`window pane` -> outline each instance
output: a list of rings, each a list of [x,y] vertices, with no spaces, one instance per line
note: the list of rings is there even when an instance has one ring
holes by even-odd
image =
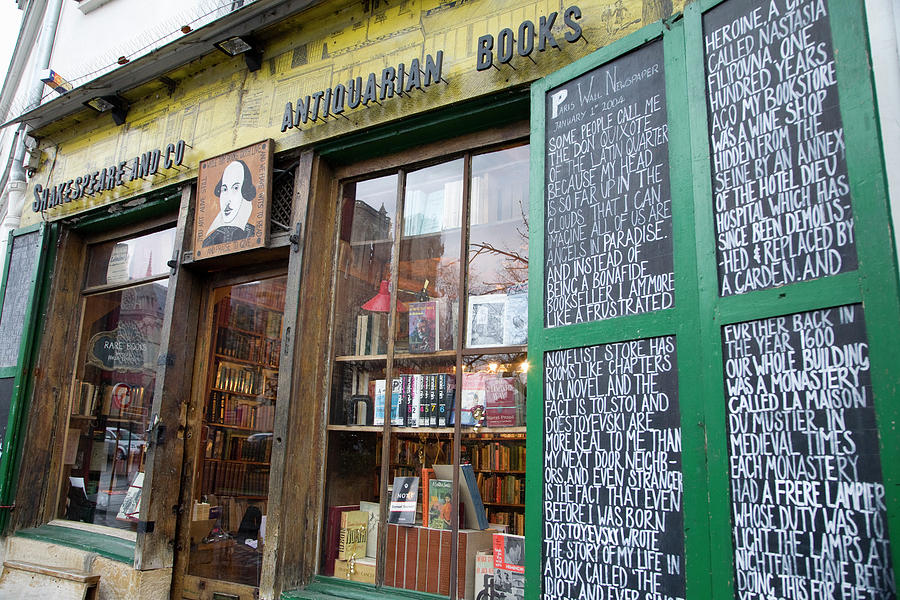
[[[158,282],[88,297],[85,302],[77,370],[70,401],[70,416],[66,439],[63,483],[58,507],[61,518],[122,528],[134,528],[138,518],[146,445],[146,433],[153,392],[167,287],[166,279]]]
[[[281,277],[214,289],[213,294],[214,308],[209,372],[192,511],[189,574],[257,586],[261,570],[263,520],[267,512],[269,476],[275,413],[286,278]]]
[[[388,312],[390,308],[389,294],[390,268],[393,250],[394,226],[396,220],[397,176],[393,175],[366,181],[344,184],[343,189],[343,206],[339,252],[339,273],[335,328],[337,355],[352,356],[383,355],[386,351]]]
[[[528,145],[475,156],[472,160],[472,183],[470,211],[468,282],[467,347],[480,347],[522,345],[527,343],[528,215]]]
[[[459,159],[409,173],[407,177],[404,199],[403,233],[400,246],[399,279],[398,285],[402,311],[398,316],[395,352],[401,354],[429,353],[442,350],[455,350],[456,344],[460,268],[460,225],[462,202],[463,160]]]
[[[167,262],[172,258],[175,232],[174,227],[131,239],[103,243],[91,247],[89,251],[89,267],[85,288],[105,285],[125,284],[130,281],[152,277],[168,275],[169,269]]]
[[[525,353],[464,357],[465,365],[460,393],[463,405],[463,424],[474,422],[478,427],[466,427],[461,442],[462,461],[472,464],[481,497],[492,528],[516,535],[524,535],[525,451],[525,415],[526,377],[528,365]],[[477,408],[473,415],[470,411]]]

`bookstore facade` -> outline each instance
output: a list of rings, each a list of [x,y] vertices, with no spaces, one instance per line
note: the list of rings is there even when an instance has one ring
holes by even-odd
[[[28,375],[16,380],[0,466],[7,558],[99,574],[100,598],[449,598],[471,600],[610,598],[895,598],[900,469],[896,464],[900,335],[900,290],[885,164],[868,33],[866,3],[819,0],[588,1],[576,4],[323,2],[280,15],[261,1],[236,12],[221,37],[242,38],[244,54],[212,53],[123,87],[114,95],[120,115],[55,109],[65,95],[26,115],[43,153],[4,273],[4,311],[17,265],[36,271]]]

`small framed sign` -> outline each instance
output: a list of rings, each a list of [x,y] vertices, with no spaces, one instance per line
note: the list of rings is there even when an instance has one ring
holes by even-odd
[[[200,162],[199,169],[196,212],[193,236],[195,259],[207,258],[262,247],[267,243],[268,217],[270,202],[274,142],[270,139]]]

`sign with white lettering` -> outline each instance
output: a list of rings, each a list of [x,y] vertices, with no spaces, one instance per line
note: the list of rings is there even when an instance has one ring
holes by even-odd
[[[858,268],[842,120],[839,111],[835,61],[825,0],[748,0],[723,3],[704,14],[703,24],[706,59],[708,110],[720,295],[726,296],[824,277]]]
[[[549,352],[545,359],[544,423],[545,427],[542,583],[544,599],[621,598],[640,600],[655,598],[681,599],[685,595],[680,415],[677,388],[675,336],[668,336]]]
[[[869,352],[861,304],[856,304],[729,325],[723,329],[735,565],[735,597],[804,600],[810,598],[896,598],[887,530],[886,505],[870,379]]]
[[[545,326],[552,327],[588,322],[673,308],[674,290],[671,202],[668,166],[668,130],[662,41],[656,41],[588,72],[546,93],[545,203]]]

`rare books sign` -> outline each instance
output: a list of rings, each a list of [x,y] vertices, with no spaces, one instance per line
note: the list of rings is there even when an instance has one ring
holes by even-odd
[[[200,162],[199,169],[196,216],[193,235],[194,258],[206,258],[261,247],[266,244],[273,155],[273,140],[267,140]]]

